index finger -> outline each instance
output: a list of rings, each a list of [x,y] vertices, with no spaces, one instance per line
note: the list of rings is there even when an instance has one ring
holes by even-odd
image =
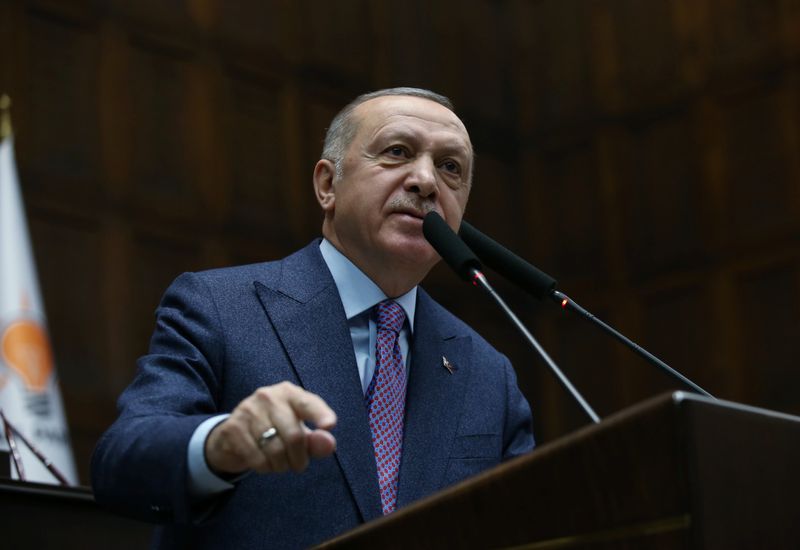
[[[317,395],[297,387],[298,391],[289,393],[289,404],[299,419],[314,423],[317,427],[325,430],[329,430],[335,427],[337,419],[335,412],[330,408],[324,400]]]

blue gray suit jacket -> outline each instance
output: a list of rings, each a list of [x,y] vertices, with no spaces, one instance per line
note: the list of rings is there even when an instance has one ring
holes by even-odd
[[[337,289],[315,243],[280,261],[182,275],[167,289],[157,312],[157,323],[148,355],[140,359],[135,379],[119,399],[120,416],[99,442],[92,460],[93,487],[98,502],[121,513],[161,524],[156,531],[155,546],[165,548],[306,548],[382,515],[367,411],[345,314]],[[401,507],[508,459],[532,450],[533,441],[529,406],[518,388],[510,362],[470,328],[441,307],[420,288],[415,318],[397,505]],[[193,503],[187,493],[187,445],[194,430],[206,418],[230,410],[259,387],[287,380],[321,396],[337,414],[335,455],[312,462],[304,473],[249,475],[211,503]],[[443,356],[454,366],[453,373],[443,366]]]

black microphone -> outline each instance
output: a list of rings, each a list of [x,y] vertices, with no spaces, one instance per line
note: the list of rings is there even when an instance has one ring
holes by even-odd
[[[447,224],[438,213],[432,211],[426,215],[423,221],[423,234],[428,241],[442,258],[461,278],[482,288],[491,296],[544,361],[551,371],[562,385],[594,423],[600,422],[598,416],[538,342],[522,323],[501,297],[497,294],[481,271],[481,264],[475,254]]]
[[[479,256],[493,269],[539,299],[549,297],[561,305],[562,309],[573,311],[599,327],[662,371],[700,394],[713,398],[710,393],[651,353],[612,327],[596,317],[562,292],[556,289],[556,280],[541,271],[468,223],[462,220],[460,234],[469,247],[474,248]]]
[[[557,285],[557,281],[549,275],[543,272],[477,229],[466,221],[462,221],[459,234],[466,244],[470,248],[490,267],[540,300],[550,296]]]
[[[463,279],[468,282],[472,282],[476,272],[480,273],[482,266],[480,261],[473,251],[457,236],[438,213],[430,212],[423,218],[423,235],[447,264]]]

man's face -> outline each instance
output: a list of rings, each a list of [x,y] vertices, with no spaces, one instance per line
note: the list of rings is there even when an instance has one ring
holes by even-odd
[[[325,236],[370,276],[377,270],[408,269],[425,273],[440,259],[421,233],[424,214],[436,210],[455,231],[459,227],[469,194],[472,153],[469,137],[464,126],[453,112],[433,101],[411,96],[385,96],[370,100],[357,107],[353,114],[358,122],[358,130],[343,159],[341,177],[334,177],[332,198],[327,202],[320,200],[330,229]]]

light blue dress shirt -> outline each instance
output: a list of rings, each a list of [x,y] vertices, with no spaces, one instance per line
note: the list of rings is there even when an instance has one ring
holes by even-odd
[[[357,366],[362,385],[362,390],[365,394],[375,371],[377,331],[377,320],[374,307],[388,298],[376,284],[328,241],[324,239],[320,245],[320,251],[337,287],[344,309],[353,343]],[[230,415],[222,414],[208,419],[199,425],[193,434],[187,450],[190,494],[198,499],[233,488],[233,484],[214,474],[206,463],[204,453],[205,440],[212,429]],[[405,361],[407,374],[410,367],[409,346],[413,330],[417,291],[416,286],[407,293],[394,299],[404,310],[407,320],[399,336],[399,344]]]

